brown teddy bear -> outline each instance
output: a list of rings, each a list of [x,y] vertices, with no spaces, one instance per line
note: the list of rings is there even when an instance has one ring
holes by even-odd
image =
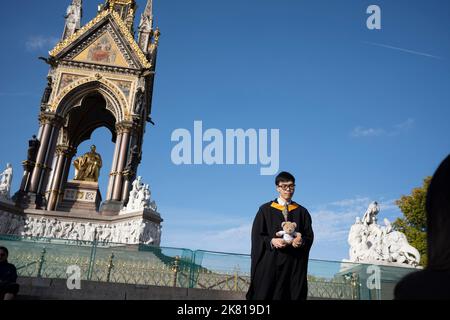
[[[297,237],[302,235],[294,230],[297,228],[297,224],[293,222],[284,222],[283,221],[282,226],[283,231],[276,232],[276,236],[281,237],[283,237],[283,240],[288,244],[292,244],[293,240]]]

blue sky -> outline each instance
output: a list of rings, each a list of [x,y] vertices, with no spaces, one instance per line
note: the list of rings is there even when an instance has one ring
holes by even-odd
[[[222,1],[200,0],[154,0],[155,19],[162,32],[160,44],[153,104],[153,116],[156,126],[147,128],[142,165],[139,172],[152,187],[153,196],[164,219],[162,245],[228,252],[249,253],[251,224],[259,205],[275,198],[274,177],[260,175],[259,166],[174,166],[170,157],[172,148],[171,135],[174,130],[184,128],[193,131],[194,121],[201,120],[205,129],[280,129],[280,170],[287,170],[296,175],[298,188],[295,200],[308,208],[312,215],[316,238],[311,256],[317,259],[340,260],[348,257],[347,233],[356,216],[362,216],[369,203],[376,200],[382,203],[381,217],[395,218],[401,214],[393,202],[421,184],[424,176],[431,175],[450,150],[450,42],[450,4],[447,0],[413,1],[366,1],[234,0]],[[64,22],[63,16],[70,0],[8,2],[0,14],[0,33],[3,44],[0,54],[0,113],[2,121],[0,128],[0,167],[12,162],[15,170],[14,189],[18,190],[21,174],[21,162],[26,157],[27,141],[38,129],[39,102],[46,83],[47,66],[36,57],[46,55],[62,34]],[[93,142],[104,158],[101,185],[104,195],[114,147],[107,129],[100,129],[79,149],[83,154]],[[366,8],[373,3],[382,9],[382,30],[366,29]],[[94,18],[99,0],[84,0],[83,24]],[[139,0],[140,14],[146,1]]]

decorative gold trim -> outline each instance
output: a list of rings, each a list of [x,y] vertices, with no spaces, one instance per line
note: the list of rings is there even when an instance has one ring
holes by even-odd
[[[80,37],[83,34],[109,14],[109,10],[105,10],[99,14],[92,20],[84,26],[69,37],[58,43],[55,48],[51,51],[49,53],[50,57],[54,57]]]
[[[125,119],[129,119],[128,103],[126,98],[122,91],[112,82],[105,78],[99,74],[94,75],[96,76],[90,77],[86,77],[72,83],[64,88],[58,96],[53,102],[51,106],[51,111],[55,112],[63,99],[73,90],[78,87],[84,84],[91,82],[98,82],[104,85],[115,94],[120,103],[121,110],[123,114]]]
[[[111,12],[112,16],[118,25],[121,31],[137,55],[142,65],[146,68],[151,68],[152,66],[136,42],[133,36],[130,31],[117,12],[113,11]]]
[[[49,53],[51,57],[55,57],[59,54],[78,39],[96,24],[109,15],[110,15],[117,24],[124,37],[129,43],[134,52],[137,56],[141,64],[146,68],[151,68],[152,64],[148,60],[145,55],[137,44],[132,34],[118,14],[117,12],[109,10],[105,10],[98,15],[92,20],[76,32],[71,36],[57,44],[55,48],[51,51]]]

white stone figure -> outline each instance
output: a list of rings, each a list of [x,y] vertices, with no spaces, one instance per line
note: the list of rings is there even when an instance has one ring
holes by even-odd
[[[136,201],[137,205],[137,209],[144,209],[146,204],[145,202],[146,192],[145,187],[144,187],[139,190],[137,199]]]
[[[366,226],[370,225],[374,223],[376,224],[377,223],[377,219],[376,217],[380,210],[379,206],[377,202],[372,202],[369,206],[364,215],[362,221]]]
[[[361,246],[362,242],[362,238],[364,226],[361,221],[362,220],[358,217],[357,216],[355,224],[351,227],[348,238],[348,243],[350,246],[350,260],[355,261],[359,260],[357,254],[359,253]]]
[[[70,226],[70,223],[69,222],[65,222],[63,223],[62,224],[61,239],[67,239],[68,237],[68,230]]]
[[[31,236],[34,237],[38,237],[39,232],[40,228],[40,220],[37,218],[30,220],[32,221],[30,222],[34,224],[30,227],[31,231]]]
[[[411,246],[408,242],[406,237],[403,233],[396,231],[392,231],[392,227],[389,221],[385,218],[386,230],[391,230],[390,232],[386,233],[385,240],[387,246],[390,254],[390,258],[391,262],[404,263],[414,266],[418,266],[420,262],[420,254],[417,249]]]
[[[125,238],[124,243],[130,244],[129,243],[131,242],[132,234],[132,224],[131,222],[127,222],[125,225]]]
[[[85,225],[82,223],[81,222],[78,226],[77,230],[80,240],[84,241],[83,240],[85,239],[86,231]]]
[[[382,263],[411,266],[416,268],[420,262],[420,255],[418,251],[408,243],[406,236],[402,232],[394,231],[389,219],[384,219],[385,226],[381,226],[377,224],[377,216],[380,210],[378,203],[372,202],[361,220],[357,218],[355,224],[351,227],[348,238],[348,242],[350,246],[350,262],[369,263]]]
[[[46,226],[45,223],[45,218],[42,217],[42,218],[37,221],[38,226],[37,227],[36,237],[44,237],[45,233]]]
[[[111,231],[111,242],[116,243],[118,242],[117,236],[118,238],[118,230],[116,225],[113,225]]]
[[[34,218],[32,217],[27,217],[25,220],[24,230],[21,235],[25,237],[29,237],[32,236],[34,222]]]
[[[147,184],[144,185],[142,181],[142,177],[138,177],[132,184],[132,190],[130,191],[129,200],[127,206],[122,210],[121,214],[125,214],[129,212],[137,211],[141,210],[150,209],[156,212],[157,210],[156,202],[151,200],[151,190],[149,185]]]
[[[148,206],[147,207],[150,205],[151,197],[151,192],[149,184],[146,184],[144,190],[144,206]]]
[[[55,219],[56,223],[54,231],[54,234],[55,238],[61,238],[61,237],[63,230],[63,226],[61,222],[61,221]]]
[[[44,238],[51,238],[53,237],[53,233],[54,223],[51,221],[47,220],[46,223],[46,228],[44,236]]]
[[[84,238],[80,239],[81,240],[85,241],[89,241],[93,242],[95,237],[95,226],[90,222],[86,224],[85,229],[85,234]]]
[[[139,210],[139,203],[138,201],[140,192],[144,187],[141,176],[139,176],[132,184],[132,190],[130,191],[129,200],[127,206],[124,211],[127,212],[136,211],[134,210]]]
[[[0,174],[0,200],[10,200],[10,194],[13,176],[13,170],[12,165],[8,162],[6,169],[1,173]]]
[[[120,225],[117,225],[116,228],[116,234],[115,243],[122,243],[122,229]]]
[[[80,224],[76,223],[72,223],[72,228],[69,234],[68,239],[71,240],[83,241],[84,239],[81,238],[79,234],[80,226]]]
[[[111,226],[109,225],[104,225],[103,228],[103,241],[106,243],[112,242],[112,233]]]
[[[66,19],[66,23],[63,35],[63,39],[64,39],[71,36],[76,30],[80,29],[82,14],[82,1],[80,0],[73,0],[72,4],[67,8],[65,19]]]

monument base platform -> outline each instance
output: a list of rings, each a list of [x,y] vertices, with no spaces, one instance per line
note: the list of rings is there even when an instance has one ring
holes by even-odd
[[[340,270],[335,276],[337,278],[345,276],[352,277],[360,284],[359,289],[359,300],[392,300],[394,297],[394,290],[397,283],[405,276],[420,269],[405,265],[391,264],[384,263],[368,264],[353,263],[347,262],[342,262]]]
[[[106,201],[102,204],[100,209],[100,213],[105,216],[112,216],[119,215],[123,207],[123,202],[119,201],[109,200],[107,201]]]
[[[68,181],[64,189],[63,199],[59,205],[57,209],[61,211],[66,211],[81,210],[93,212],[98,212],[102,199],[97,182],[75,181]]]
[[[141,210],[121,215],[109,216],[104,216],[95,211],[89,210],[74,209],[70,212],[60,211],[51,211],[35,209],[23,209],[6,203],[0,202],[0,234],[41,238],[75,240],[84,241],[92,241],[96,240],[103,243],[112,243],[132,245],[144,244],[149,245],[159,246],[161,241],[161,224],[163,221],[159,213],[148,209]]]

